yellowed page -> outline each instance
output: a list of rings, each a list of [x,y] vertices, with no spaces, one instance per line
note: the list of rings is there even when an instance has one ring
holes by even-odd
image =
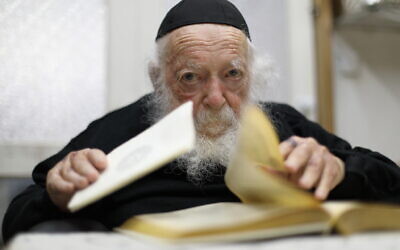
[[[279,139],[272,124],[261,110],[254,106],[248,106],[244,111],[242,115],[241,124],[240,122],[241,127],[239,133],[239,142],[237,146],[237,153],[244,155],[250,160],[261,165],[265,165],[270,168],[279,171],[286,172],[284,166],[284,162],[279,150]]]
[[[312,195],[296,187],[291,183],[280,177],[265,170],[265,166],[277,171],[285,171],[282,157],[279,151],[279,140],[272,125],[266,117],[263,112],[254,106],[252,106],[243,111],[241,122],[241,127],[239,133],[239,138],[235,152],[232,158],[226,173],[225,178],[227,185],[243,202],[250,203],[263,203],[274,204],[282,206],[317,206],[319,203]]]
[[[313,230],[317,231],[321,231],[327,227],[329,218],[325,211],[316,207],[314,208],[304,208],[282,207],[259,205],[254,205],[239,203],[217,203],[197,207],[165,213],[152,214],[137,216],[125,222],[118,230],[129,230],[158,237],[167,238],[185,238],[203,236],[210,236],[219,234],[224,235],[228,233],[250,231],[246,237],[251,237],[251,231],[265,230],[270,229],[270,230],[282,228],[296,227],[300,225],[314,225]],[[277,230],[283,234],[285,234],[285,230]],[[305,232],[297,231],[298,235]],[[316,228],[316,224],[321,226]]]
[[[342,234],[349,234],[366,231],[400,230],[400,206],[378,203],[368,203],[349,201],[331,201],[323,204],[323,208],[331,215],[331,223],[336,229],[336,230]]]
[[[329,213],[333,221],[337,220],[341,215],[350,209],[354,208],[361,205],[359,202],[349,201],[327,201],[329,202],[324,202],[322,205],[325,210]]]

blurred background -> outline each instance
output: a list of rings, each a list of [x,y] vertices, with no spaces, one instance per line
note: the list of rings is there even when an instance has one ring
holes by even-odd
[[[87,127],[89,122],[110,111],[130,103],[153,90],[146,74],[148,61],[153,52],[154,40],[158,27],[167,10],[179,1],[171,0],[0,0],[0,222],[12,197],[31,182],[30,175],[35,165],[59,150],[74,136]],[[273,61],[280,76],[263,95],[266,100],[290,103],[311,119],[320,122],[324,127],[349,141],[354,146],[359,145],[381,152],[396,162],[400,163],[400,1],[392,0],[231,0],[242,12],[248,23],[254,44]]]

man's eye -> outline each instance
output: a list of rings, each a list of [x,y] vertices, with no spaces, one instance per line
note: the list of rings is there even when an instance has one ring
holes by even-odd
[[[193,73],[188,72],[188,73],[183,74],[181,79],[184,81],[190,82],[191,81],[192,81],[196,79],[196,75]]]
[[[241,76],[241,72],[239,70],[235,69],[232,69],[228,71],[227,76],[230,77],[239,77]]]

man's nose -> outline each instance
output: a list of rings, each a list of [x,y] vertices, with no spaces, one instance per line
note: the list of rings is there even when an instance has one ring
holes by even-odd
[[[210,81],[206,85],[204,90],[205,92],[204,104],[211,109],[218,110],[222,108],[226,101],[224,94],[224,87],[220,80],[216,77],[214,77],[210,79]]]

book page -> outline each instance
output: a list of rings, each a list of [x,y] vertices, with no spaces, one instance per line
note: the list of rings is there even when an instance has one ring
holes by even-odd
[[[322,207],[331,215],[331,224],[334,225],[335,229],[342,234],[351,234],[357,232],[383,230],[400,230],[400,206],[392,205],[393,204],[373,203],[369,203],[350,201],[331,201],[323,203]]]
[[[119,146],[107,155],[108,163],[108,167],[101,175],[97,181],[86,188],[76,193],[69,202],[68,207],[71,211],[75,211],[115,191],[161,167],[168,162],[185,153],[193,149],[195,142],[195,132],[192,114],[192,102],[188,102],[180,106],[157,123],[140,134]]]
[[[266,171],[265,167],[278,171],[285,171],[282,157],[279,151],[279,141],[272,125],[261,110],[253,106],[247,108],[242,114],[241,124],[238,142],[225,176],[225,180],[229,188],[245,203],[262,203],[273,204],[283,206],[318,206],[319,202],[311,194],[296,187],[290,182],[276,175]]]
[[[209,237],[218,234],[226,234],[229,232],[237,232],[283,228],[289,226],[294,226],[304,224],[324,224],[325,229],[328,224],[329,218],[325,211],[319,208],[305,208],[283,207],[260,205],[254,205],[239,203],[216,203],[170,212],[135,216],[124,223],[118,230],[128,230],[164,238],[185,238],[202,236],[203,235]]]
[[[329,202],[324,202],[322,205],[325,210],[330,214],[333,221],[336,221],[341,215],[347,211],[360,205],[360,203],[352,201],[327,201]]]
[[[142,233],[135,231],[117,228],[116,231],[141,241],[147,241],[153,243],[158,243],[162,244],[161,247],[165,247],[165,243],[181,244],[196,243],[215,243],[238,242],[249,242],[248,244],[255,246],[253,240],[264,240],[296,235],[304,235],[325,232],[329,231],[330,229],[329,223],[325,221],[321,221],[317,222],[312,222],[300,224],[287,225],[273,228],[263,228],[241,231],[231,231],[224,233],[206,234],[186,237],[172,238],[162,238],[152,235]]]

